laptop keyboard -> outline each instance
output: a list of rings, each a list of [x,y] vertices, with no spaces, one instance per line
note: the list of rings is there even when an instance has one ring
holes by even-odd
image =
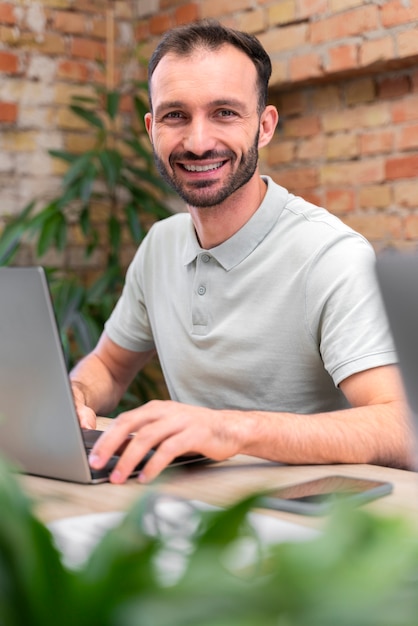
[[[105,467],[99,470],[91,469],[92,477],[95,478],[100,478],[109,474],[115,466],[120,457],[121,454],[128,444],[131,437],[128,437],[126,441],[122,444],[112,457],[110,458]],[[88,455],[98,439],[103,433],[104,431],[88,429],[82,429],[82,433],[84,444],[87,453]],[[152,455],[154,451],[150,451],[137,465],[134,469],[133,474],[134,475],[138,473],[146,463]]]
[[[133,435],[130,435],[115,452],[103,469],[99,470],[91,470],[93,478],[99,478],[109,474],[116,464],[122,453],[125,449]],[[213,461],[199,454],[187,454],[175,458],[170,464],[172,466],[202,463],[209,463]],[[82,429],[82,433],[84,444],[87,454],[89,454],[94,445],[103,432],[99,430],[86,429]],[[152,449],[145,456],[136,466],[132,474],[133,475],[137,474],[144,466],[154,453],[156,451]]]

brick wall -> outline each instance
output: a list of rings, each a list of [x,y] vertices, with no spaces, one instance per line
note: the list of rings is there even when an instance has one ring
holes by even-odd
[[[110,80],[101,71],[97,59],[105,60],[109,53],[110,15],[114,15],[115,80],[136,71],[127,55],[138,44],[146,57],[164,31],[174,25],[206,17],[214,17],[229,25],[252,32],[258,36],[271,55],[274,67],[270,100],[277,104],[282,119],[274,141],[262,152],[263,170],[289,189],[325,206],[366,235],[377,248],[393,244],[399,247],[417,247],[418,236],[418,0],[228,0],[112,0],[0,0],[0,216],[18,211],[31,198],[50,194],[56,190],[62,170],[61,164],[47,155],[47,148],[84,150],[87,140],[83,127],[69,114],[67,106],[72,93],[89,95],[93,82]]]

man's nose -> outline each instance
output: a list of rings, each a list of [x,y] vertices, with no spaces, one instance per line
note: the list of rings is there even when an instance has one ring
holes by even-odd
[[[203,119],[199,118],[193,120],[189,123],[185,132],[183,143],[185,150],[191,152],[196,155],[201,155],[215,148],[216,142],[213,131],[209,122]]]

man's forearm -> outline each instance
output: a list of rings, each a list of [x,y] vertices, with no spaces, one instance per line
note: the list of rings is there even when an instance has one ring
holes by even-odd
[[[85,404],[89,407],[94,410],[96,414],[105,414],[114,409],[117,405],[124,391],[117,383],[108,370],[97,355],[91,353],[77,364],[70,373],[70,379],[72,386],[77,388],[84,396]]]
[[[290,464],[312,464],[357,463],[375,464],[410,469],[415,465],[412,427],[408,418],[407,407],[403,401],[386,404],[360,407],[322,414],[308,415],[251,412],[247,414],[246,427],[243,432],[242,451],[244,453]]]

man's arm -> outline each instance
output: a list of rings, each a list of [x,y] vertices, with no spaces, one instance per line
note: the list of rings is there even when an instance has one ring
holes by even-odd
[[[334,412],[309,415],[255,411],[216,410],[167,401],[154,401],[119,416],[96,444],[90,458],[91,466],[101,468],[130,432],[137,433],[121,457],[111,477],[112,483],[124,482],[140,459],[152,448],[159,448],[143,469],[139,479],[145,482],[152,480],[178,455],[194,451],[217,460],[223,460],[237,454],[242,453],[285,463],[294,464],[369,463],[405,468],[413,465],[412,437],[403,390],[397,366],[384,366],[353,375],[340,384],[353,408]]]
[[[94,350],[77,364],[70,373],[70,378],[77,411],[82,428],[96,428],[96,414],[104,415],[116,407],[121,398],[135,376],[154,355],[155,351],[142,352],[140,353],[127,350],[114,343],[104,332]]]

